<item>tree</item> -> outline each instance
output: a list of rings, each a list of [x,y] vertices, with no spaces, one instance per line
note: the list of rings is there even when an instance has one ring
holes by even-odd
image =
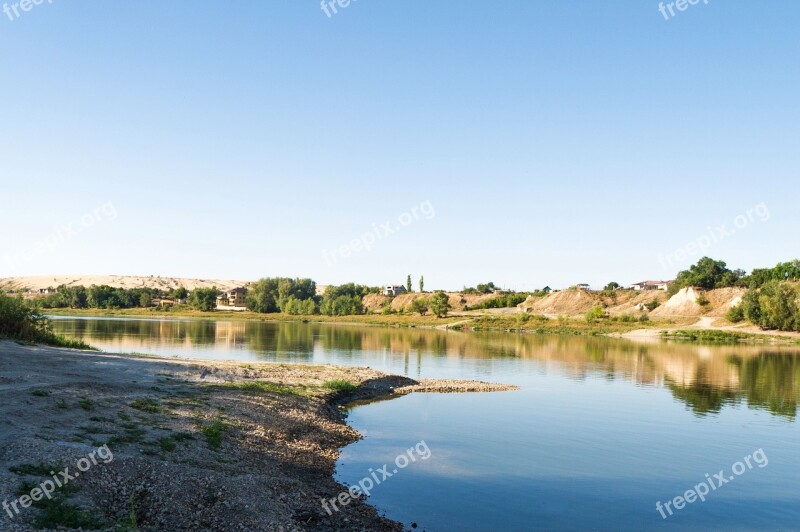
[[[424,276],[420,276],[419,283],[419,291],[420,293],[424,293]]]
[[[278,301],[278,279],[264,278],[253,283],[250,287],[246,296],[246,305],[249,310],[260,313],[274,313],[279,312]]]
[[[189,305],[194,309],[206,312],[216,309],[216,299],[220,292],[214,287],[211,288],[195,288],[189,297]]]
[[[423,298],[415,298],[410,304],[408,309],[412,312],[418,312],[423,317],[428,310],[428,304],[427,299]]]
[[[177,300],[182,300],[187,298],[188,296],[188,292],[186,288],[182,286],[179,287],[174,289],[171,293],[171,297]]]
[[[407,277],[406,286],[407,292],[411,293],[412,291],[412,282],[410,273]]]
[[[621,286],[620,284],[616,282],[610,282],[605,286],[604,291],[613,291],[618,289],[622,287]]]
[[[683,288],[692,286],[707,290],[735,286],[746,273],[742,270],[731,270],[727,268],[727,264],[723,261],[716,261],[708,257],[703,257],[696,264],[691,266],[689,270],[681,271],[678,275],[675,282],[670,285],[669,292],[672,296]]]
[[[437,317],[442,318],[447,316],[449,309],[450,311],[449,297],[444,291],[437,291],[430,299],[430,309]]]

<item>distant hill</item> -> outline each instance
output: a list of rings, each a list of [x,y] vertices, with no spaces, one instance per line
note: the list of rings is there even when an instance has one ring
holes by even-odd
[[[209,279],[195,279],[168,277],[150,276],[89,275],[57,275],[55,276],[32,276],[0,278],[0,290],[7,290],[12,289],[17,290],[24,289],[37,290],[56,287],[61,285],[76,286],[106,285],[117,288],[155,288],[164,290],[176,288],[182,286],[189,290],[197,288],[209,288],[215,286],[221,290],[227,290],[248,285],[249,281]]]

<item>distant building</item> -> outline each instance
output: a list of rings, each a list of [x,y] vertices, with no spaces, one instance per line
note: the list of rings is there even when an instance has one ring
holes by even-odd
[[[234,288],[234,289],[224,292],[221,295],[217,296],[217,307],[239,307],[243,308],[246,307],[246,298],[247,290],[244,288]]]
[[[579,290],[590,290],[590,285],[585,283],[580,283],[576,285]]]
[[[394,297],[407,292],[406,286],[402,285],[390,285],[385,287],[384,292],[384,296],[390,296]]]
[[[631,288],[637,291],[658,290],[667,291],[669,285],[669,281],[644,281],[631,285]]]
[[[540,290],[548,294],[552,292],[553,291],[551,287],[547,286]]]

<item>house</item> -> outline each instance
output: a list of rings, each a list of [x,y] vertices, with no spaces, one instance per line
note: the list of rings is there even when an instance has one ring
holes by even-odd
[[[407,292],[406,286],[402,285],[390,285],[385,287],[384,292],[384,296],[390,296],[394,297]]]
[[[580,283],[576,285],[577,289],[582,290],[590,290],[590,285],[585,283]]]
[[[631,289],[638,291],[657,290],[661,290],[665,291],[668,289],[669,281],[645,281],[637,283],[631,285]]]
[[[239,307],[241,308],[246,307],[246,299],[247,289],[239,287],[222,293],[221,295],[217,296],[217,307]]]
[[[552,292],[553,291],[551,287],[547,286],[540,290],[543,292],[548,294]]]

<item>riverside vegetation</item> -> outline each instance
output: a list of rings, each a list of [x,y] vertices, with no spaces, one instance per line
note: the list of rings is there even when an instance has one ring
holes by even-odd
[[[598,303],[580,316],[547,316],[518,313],[499,315],[490,312],[495,309],[513,309],[529,298],[546,298],[548,291],[522,292],[502,291],[493,283],[480,284],[473,288],[464,288],[459,295],[477,294],[490,296],[470,306],[465,304],[460,306],[462,320],[452,319],[453,304],[445,292],[417,294],[402,307],[393,306],[391,297],[378,309],[365,305],[366,298],[382,297],[380,288],[352,283],[327,287],[322,294],[317,294],[317,282],[307,278],[264,278],[249,285],[246,297],[247,313],[225,313],[216,310],[216,299],[220,292],[214,288],[200,288],[188,293],[182,286],[170,291],[147,288],[124,289],[107,286],[60,286],[51,294],[39,300],[40,306],[50,309],[68,309],[71,314],[106,312],[116,315],[141,315],[142,310],[188,316],[202,316],[213,311],[216,317],[226,316],[242,318],[297,319],[308,320],[320,317],[327,321],[342,321],[395,326],[444,326],[469,321],[472,328],[512,330],[561,334],[597,334],[618,333],[643,328],[691,324],[680,317],[651,321],[650,313],[661,304],[656,298],[646,302],[639,312],[610,315],[607,308],[625,290],[616,282],[608,283],[603,291],[596,292]],[[748,290],[739,304],[730,309],[727,318],[734,323],[748,321],[764,330],[800,331],[800,260],[781,263],[772,268],[755,269],[749,274],[740,269],[730,269],[725,262],[704,257],[685,271],[681,271],[670,285],[668,296],[688,287],[709,290],[734,287]],[[152,305],[158,298],[168,298],[181,303],[171,308]],[[709,300],[701,293],[696,302],[703,308],[708,308]],[[412,286],[409,275],[407,290]]]

